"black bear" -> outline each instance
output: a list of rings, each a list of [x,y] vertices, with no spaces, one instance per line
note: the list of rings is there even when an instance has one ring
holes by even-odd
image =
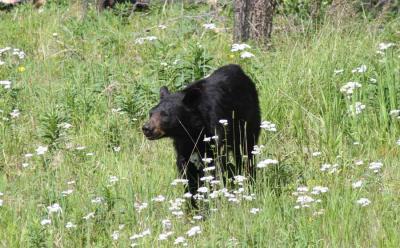
[[[112,8],[118,3],[129,3],[133,5],[134,7],[134,9],[141,10],[139,9],[144,9],[148,8],[149,2],[149,0],[108,0],[99,0],[97,4],[98,4],[98,9],[101,11],[108,8]]]
[[[257,141],[260,130],[260,110],[258,96],[254,83],[243,71],[239,65],[227,65],[218,69],[206,78],[191,83],[185,89],[171,94],[165,86],[160,88],[160,102],[149,111],[150,119],[142,128],[144,134],[150,141],[166,137],[172,137],[177,157],[177,165],[180,175],[188,180],[188,190],[193,195],[197,194],[197,190],[202,184],[200,178],[204,176],[204,170],[205,164],[199,159],[201,163],[194,163],[193,154],[212,159],[213,155],[212,144],[220,149],[227,145],[225,149],[233,153],[236,163],[234,167],[232,163],[227,163],[223,155],[221,162],[222,166],[221,170],[230,176],[241,174],[244,167],[251,176],[255,177],[255,171],[252,159],[252,150]],[[247,161],[243,162],[243,155],[247,156]],[[208,139],[213,135],[215,139]]]

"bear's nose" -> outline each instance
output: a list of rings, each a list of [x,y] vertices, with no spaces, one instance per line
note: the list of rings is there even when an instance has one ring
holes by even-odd
[[[142,129],[143,133],[147,136],[151,134],[152,133],[152,129],[148,123],[144,124],[146,125],[143,125]]]

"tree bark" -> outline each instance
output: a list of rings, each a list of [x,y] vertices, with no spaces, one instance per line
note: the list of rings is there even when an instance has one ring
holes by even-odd
[[[273,16],[276,4],[275,5],[275,0],[234,0],[234,40],[237,42],[241,41],[245,41],[251,39],[262,42],[263,44],[267,45],[271,36],[272,28]]]

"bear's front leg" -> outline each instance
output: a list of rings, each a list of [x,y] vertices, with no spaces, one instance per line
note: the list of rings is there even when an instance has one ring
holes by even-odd
[[[185,193],[187,192],[191,193],[192,197],[191,198],[191,203],[192,207],[197,208],[197,206],[195,200],[193,196],[197,194],[197,189],[202,186],[202,182],[200,179],[204,174],[202,167],[203,168],[201,161],[202,160],[194,160],[194,156],[188,157],[188,158],[184,156],[180,155],[181,156],[178,155],[177,161],[177,165],[181,178],[184,178],[188,180],[188,183],[185,188]]]

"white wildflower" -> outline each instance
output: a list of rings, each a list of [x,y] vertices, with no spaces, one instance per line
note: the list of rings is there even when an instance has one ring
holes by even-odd
[[[167,28],[167,26],[162,24],[161,24],[157,27],[160,29],[162,29],[162,30]]]
[[[200,234],[201,232],[200,226],[195,226],[193,227],[188,231],[186,233],[189,237],[193,236],[197,234]]]
[[[361,65],[361,66],[356,68],[352,70],[352,73],[356,73],[355,72],[359,73],[363,73],[367,71],[367,66],[365,65]]]
[[[206,172],[215,170],[215,166],[209,166],[211,167],[207,167],[202,170],[205,172]]]
[[[211,137],[212,139],[216,141],[216,139],[217,141],[219,137],[218,136],[218,135],[215,135]]]
[[[215,178],[212,176],[203,176],[205,177],[201,177],[200,180],[203,181],[209,182]]]
[[[197,189],[198,192],[203,193],[207,193],[208,192],[208,188],[206,187],[201,187]]]
[[[37,155],[41,155],[45,154],[48,150],[48,147],[43,146],[39,146],[36,150]]]
[[[149,36],[145,37],[139,38],[135,40],[135,43],[140,45],[144,43],[146,41],[153,41],[157,40],[157,37],[153,36]]]
[[[49,219],[44,219],[40,222],[42,226],[49,225],[51,224],[51,220]]]
[[[142,203],[136,202],[135,201],[134,206],[137,212],[138,210],[139,214],[140,212],[148,207],[148,204],[145,202]]]
[[[18,118],[20,115],[20,111],[18,109],[14,109],[10,114],[11,117],[14,118]]]
[[[312,191],[311,194],[317,195],[321,193],[325,193],[328,192],[328,187],[320,186],[315,186]]]
[[[361,181],[360,179],[359,181],[352,183],[352,186],[354,189],[362,187],[363,183],[362,179]]]
[[[318,151],[314,152],[312,154],[313,157],[317,157],[321,155],[322,153]]]
[[[164,230],[170,230],[172,227],[172,223],[169,219],[166,219],[162,220],[162,225]]]
[[[372,202],[367,198],[359,198],[361,199],[357,200],[357,204],[361,205],[363,207],[367,206]]]
[[[186,198],[191,198],[192,196],[193,195],[189,192],[187,192],[182,196]]]
[[[75,228],[78,226],[76,225],[71,222],[67,222],[65,226],[67,229]]]
[[[96,214],[94,212],[90,212],[90,213],[83,217],[83,219],[87,220],[91,218],[94,218],[94,214]]]
[[[308,187],[304,186],[299,186],[301,187],[298,187],[296,191],[300,193],[305,193],[309,191]]]
[[[168,232],[164,233],[161,233],[159,236],[158,240],[160,241],[167,240],[169,236],[170,236],[174,233],[172,232]]]
[[[165,201],[165,197],[163,195],[160,195],[156,196],[156,197],[151,200],[157,202],[161,202]]]
[[[114,152],[119,152],[121,149],[121,147],[117,146],[118,147],[113,147]]]
[[[366,107],[365,105],[360,102],[355,102],[355,104],[354,105],[350,105],[349,109],[349,113],[353,115],[358,115],[362,113],[362,112]]]
[[[178,216],[183,216],[184,215],[183,211],[172,211],[171,214],[180,217]]]
[[[255,55],[247,51],[243,52],[242,52],[240,56],[240,57],[244,59],[249,58],[251,58],[255,56]]]
[[[69,190],[62,191],[61,193],[62,197],[63,195],[64,197],[69,195],[73,193],[73,190],[71,189],[67,189]]]
[[[113,240],[118,240],[120,236],[120,235],[119,231],[114,231],[111,236]]]
[[[228,121],[226,119],[222,119],[218,121],[220,122],[219,123],[223,125],[223,126],[227,126],[228,125]]]
[[[335,69],[334,72],[335,75],[340,74],[342,74],[344,71],[344,69]]]
[[[246,179],[246,177],[241,175],[236,175],[238,176],[234,176],[235,182],[237,183],[241,183],[245,181]]]
[[[362,87],[362,85],[360,83],[356,82],[349,82],[347,83],[340,88],[340,92],[344,94],[351,95],[353,94],[354,90],[355,90]]]
[[[179,244],[183,244],[186,243],[186,239],[184,237],[180,236],[181,237],[177,237],[174,242],[175,245]]]
[[[385,43],[383,42],[378,44],[378,49],[382,51],[387,49],[395,45],[394,43]]]
[[[250,211],[251,214],[256,214],[261,210],[258,208],[252,208]]]
[[[243,43],[241,44],[234,43],[236,44],[232,44],[231,52],[235,52],[240,51],[247,49],[248,49],[252,48],[248,45]]]
[[[69,129],[73,126],[71,124],[64,122],[66,123],[63,123],[59,124],[59,128],[60,127],[64,129]]]
[[[29,163],[22,163],[22,167],[25,168],[29,167]]]
[[[207,164],[212,162],[214,160],[211,158],[204,158],[201,160],[205,163],[207,163]]]
[[[0,86],[1,84],[4,88],[5,89],[10,89],[11,87],[11,81],[5,80],[0,80]]]
[[[24,158],[29,158],[33,157],[33,154],[32,153],[28,153],[24,155],[26,157]]]
[[[370,169],[374,171],[375,173],[379,172],[379,171],[383,165],[383,163],[379,162],[372,162],[371,164],[370,162],[369,169]]]
[[[203,218],[203,216],[199,215],[193,216],[193,219],[196,220],[202,220]]]
[[[299,196],[296,201],[298,203],[301,205],[305,205],[305,204],[314,202],[315,201],[312,197],[304,195],[305,196]]]
[[[90,201],[94,204],[99,204],[103,202],[104,200],[104,198],[102,197],[97,197],[93,199]]]
[[[359,166],[364,164],[364,161],[362,160],[357,160],[356,162],[355,160],[355,165]]]
[[[109,176],[109,180],[108,178],[109,183],[111,183],[112,184],[118,182],[116,181],[120,181],[119,180],[117,176],[111,176],[113,175]]]
[[[216,29],[216,25],[212,23],[205,23],[207,24],[203,24],[203,27],[206,29],[212,30]]]
[[[256,166],[258,168],[264,168],[268,166],[268,165],[277,164],[278,164],[278,161],[274,159],[266,159],[264,160],[259,162]]]
[[[271,132],[275,132],[277,131],[276,126],[277,125],[273,123],[268,121],[262,121],[261,125],[259,126],[262,128],[266,130]]]
[[[400,110],[396,109],[395,110],[391,110],[389,114],[394,117],[396,117],[400,115]]]
[[[183,184],[184,185],[188,183],[188,180],[186,179],[175,179],[171,184],[171,185],[175,185],[174,186],[178,184]]]
[[[207,142],[211,141],[211,137],[204,137],[203,141],[206,142]]]

